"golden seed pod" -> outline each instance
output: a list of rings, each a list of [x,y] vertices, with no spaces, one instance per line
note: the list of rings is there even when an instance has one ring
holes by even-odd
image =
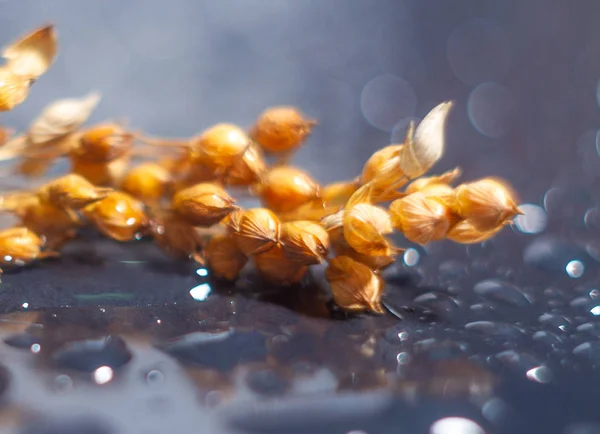
[[[423,175],[440,159],[443,154],[445,146],[445,125],[448,114],[454,102],[448,101],[440,104],[430,111],[419,124],[413,134],[413,127],[409,128],[405,141],[405,145],[399,154],[399,159],[398,166],[401,172],[409,178],[413,179]]]
[[[237,159],[231,167],[227,171],[224,181],[225,185],[238,186],[249,186],[261,181],[267,169],[267,164],[261,150],[256,144],[252,143],[244,153],[241,158]]]
[[[263,203],[267,207],[275,212],[289,212],[311,201],[319,198],[320,194],[320,186],[305,172],[297,168],[286,166],[279,166],[272,169],[265,175],[262,183],[257,189]]]
[[[147,204],[157,203],[165,194],[167,186],[171,179],[169,172],[161,166],[155,163],[144,163],[128,171],[121,184],[121,189],[125,192]]]
[[[48,183],[39,190],[38,195],[41,201],[53,204],[58,207],[76,209],[80,209],[90,204],[106,197],[113,190],[109,188],[96,187],[84,178],[76,174],[69,174],[56,179]]]
[[[247,134],[240,128],[236,125],[225,123],[220,123],[209,128],[200,134],[201,135],[192,142],[191,146],[196,164],[205,166],[214,171],[221,171],[230,167],[243,155],[250,145],[251,141]]]
[[[356,181],[346,181],[329,184],[322,188],[321,193],[321,198],[327,209],[339,208],[335,212],[336,212],[347,203],[360,186],[359,182],[355,180]]]
[[[457,219],[452,213],[450,209],[440,200],[436,198],[426,196],[420,192],[416,192],[401,199],[396,200],[390,204],[389,210],[392,222],[395,228],[404,233],[405,237],[412,242],[424,245],[430,242],[443,239]]]
[[[2,146],[9,140],[13,133],[13,130],[0,126],[0,146]]]
[[[165,212],[160,215],[154,223],[152,228],[153,238],[157,246],[174,258],[187,259],[199,257],[202,247],[202,239],[197,232],[195,228],[180,217],[173,213]]]
[[[462,170],[457,167],[438,176],[424,177],[419,178],[409,184],[405,191],[406,194],[411,194],[418,191],[428,196],[440,196],[449,192],[453,192],[453,188],[449,185],[461,176]],[[435,194],[439,192],[440,194]]]
[[[33,81],[32,79],[14,74],[11,70],[6,67],[0,67],[0,111],[9,111],[24,101],[27,97],[29,93],[30,87]]]
[[[253,256],[254,263],[256,268],[265,279],[273,283],[280,285],[291,285],[300,282],[308,270],[308,267],[298,264],[293,262],[285,256],[282,246],[277,244],[268,250]]]
[[[221,223],[226,229],[227,233],[231,234],[239,232],[241,218],[245,211],[244,209],[238,208],[231,213],[222,220]]]
[[[6,66],[15,74],[28,77],[37,78],[46,72],[54,60],[57,50],[57,42],[56,33],[53,25],[48,25],[35,30],[10,45],[3,50],[2,55],[8,61]]]
[[[488,230],[481,230],[476,227],[471,220],[467,219],[459,222],[452,227],[447,234],[446,238],[457,243],[464,244],[474,244],[481,243],[491,238],[504,228],[505,224],[501,224],[495,228]]]
[[[31,124],[27,133],[27,139],[29,143],[27,147],[28,155],[32,155],[46,151],[46,145],[50,142],[63,137],[74,132],[84,124],[98,104],[100,100],[100,93],[93,92],[80,98],[69,98],[58,100],[46,106],[38,116]]]
[[[194,226],[208,227],[217,223],[237,208],[235,201],[221,186],[211,183],[201,183],[177,192],[172,199],[172,210]]]
[[[232,281],[236,279],[243,268],[247,263],[248,259],[240,250],[235,239],[230,235],[221,235],[219,234],[212,237],[205,247],[204,254],[209,267],[215,276]]]
[[[342,308],[349,311],[361,311],[370,310],[376,313],[382,313],[384,312],[380,302],[384,287],[384,283],[380,276],[373,272],[369,267],[346,256],[338,256],[330,261],[325,273],[326,279],[328,280],[335,303]]]
[[[236,240],[241,251],[247,256],[255,255],[269,250],[279,242],[280,236],[280,222],[277,216],[270,210],[263,208],[254,208],[245,211],[239,219],[238,230],[233,235]]]
[[[122,157],[107,163],[103,162],[97,162],[85,159],[81,159],[74,156],[71,157],[71,169],[72,173],[79,175],[95,185],[102,186],[108,186],[113,187],[120,184],[128,169],[130,159],[128,155]]]
[[[363,203],[344,210],[343,217],[343,224],[344,236],[348,244],[359,253],[367,255],[378,256],[389,256],[394,253],[396,249],[391,245],[384,235],[393,232],[393,228],[390,216],[385,209],[369,204]]]
[[[22,227],[7,228],[9,229],[0,230],[0,265],[5,266],[17,265],[18,266],[24,265],[37,259],[41,259],[47,257],[54,257],[58,255],[56,252],[41,252],[44,243],[43,239],[29,229]]]
[[[114,240],[123,242],[133,240],[148,228],[149,222],[144,210],[143,204],[134,198],[124,193],[118,192],[111,192],[103,199],[87,206],[82,210],[84,215],[94,226],[100,233]]]
[[[41,177],[47,172],[54,161],[49,159],[41,159],[25,158],[18,162],[16,169],[16,173],[28,177]]]
[[[50,203],[43,203],[36,197],[34,201],[29,202],[16,212],[24,226],[37,234],[48,237],[57,235],[61,235],[74,229],[80,226],[80,220],[77,214],[72,210],[58,207]]]
[[[384,169],[394,164],[397,159],[399,154],[404,146],[400,144],[394,144],[385,147],[373,153],[364,166],[360,178],[360,183],[363,185],[376,179],[380,178]],[[394,174],[391,170],[385,173],[391,177],[394,176],[396,179],[399,174],[401,177],[403,174],[396,170]],[[389,183],[392,184],[397,180],[395,179],[390,179]]]
[[[520,212],[513,198],[514,194],[507,185],[500,181],[492,178],[484,178],[480,180],[458,186],[455,191],[456,209],[459,215],[466,219],[470,220],[471,224],[481,231],[489,231],[510,220]]]
[[[275,106],[267,109],[260,114],[251,131],[252,138],[267,152],[277,152],[290,151],[299,147],[305,140],[311,132],[312,128],[317,124],[317,121],[308,119],[296,108],[289,106]]]
[[[71,152],[73,158],[98,163],[105,163],[113,161],[129,154],[133,146],[133,136],[125,131],[118,124],[101,124],[87,130],[81,135],[79,143]]]
[[[322,263],[327,258],[329,250],[329,237],[327,231],[319,224],[309,221],[297,221],[285,223],[281,226],[281,242],[283,249],[284,255],[294,263],[308,266]]]

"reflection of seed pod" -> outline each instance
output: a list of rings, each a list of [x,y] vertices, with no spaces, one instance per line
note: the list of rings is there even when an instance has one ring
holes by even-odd
[[[235,280],[238,276],[240,272],[247,262],[247,258],[240,250],[236,242],[231,235],[214,235],[204,249],[204,255],[209,266],[215,276],[231,280]]]
[[[293,262],[299,264],[308,266],[322,263],[328,254],[329,246],[329,238],[327,232],[323,227],[316,223],[308,221],[296,221],[285,223],[281,226],[281,242],[285,256]]]
[[[490,178],[485,178],[477,181],[461,185],[457,187],[455,196],[457,211],[463,218],[470,220],[471,224],[481,231],[486,231],[491,230],[511,219],[520,212],[513,199],[513,195],[508,186],[497,180]]]
[[[279,152],[292,150],[300,146],[305,140],[317,122],[313,120],[306,119],[302,113],[294,107],[284,106],[276,106],[268,109],[261,113],[253,127],[251,134],[254,140],[267,152]]]
[[[358,252],[366,255],[381,256],[388,256],[392,254],[394,249],[384,235],[392,232],[393,228],[390,216],[385,209],[369,204],[364,203],[356,205],[349,209],[345,209],[343,213],[343,220],[344,236],[348,244]]]
[[[472,244],[481,243],[491,238],[499,232],[504,227],[503,223],[497,227],[487,231],[483,231],[474,226],[472,221],[467,219],[459,222],[451,228],[447,234],[447,238],[452,241],[462,244]]]
[[[193,141],[192,146],[193,151],[196,155],[196,162],[209,168],[214,171],[223,170],[231,167],[244,153],[249,147],[251,142],[249,137],[242,129],[235,125],[224,123],[220,123],[209,128],[203,132],[198,138]]]
[[[170,176],[168,171],[159,165],[154,163],[144,163],[130,170],[124,178],[121,186],[122,190],[145,203],[156,203],[164,196],[167,184],[170,180]]]
[[[260,274],[268,281],[281,285],[289,285],[300,282],[306,273],[308,269],[307,267],[293,262],[285,256],[281,245],[274,245],[271,249],[253,257],[255,265]]]
[[[38,194],[42,202],[49,202],[59,207],[76,209],[80,209],[94,202],[104,198],[113,190],[106,188],[96,187],[84,178],[75,174],[69,174],[54,180],[42,187]]]
[[[236,209],[235,200],[221,187],[215,184],[207,183],[203,183],[187,188],[176,193],[172,200],[172,209],[189,223],[195,226],[208,227],[217,223]]]
[[[234,232],[234,236],[242,252],[247,256],[267,251],[278,243],[280,235],[280,222],[277,216],[270,210],[263,208],[254,208],[246,211],[240,216],[238,227],[238,231]]]
[[[384,287],[384,283],[380,276],[373,272],[369,267],[350,258],[345,256],[339,256],[331,260],[325,274],[330,286],[335,303],[342,308],[351,311],[359,311],[370,310],[377,313],[383,313],[383,309],[380,302]]]
[[[444,238],[455,220],[449,208],[441,201],[436,198],[427,197],[420,192],[416,192],[401,199],[396,200],[390,204],[389,210],[394,227],[403,233],[408,240],[423,245],[433,241],[437,241]]]
[[[145,213],[143,204],[127,194],[119,192],[112,192],[103,199],[89,205],[83,209],[83,214],[94,226],[98,231],[104,235],[117,241],[130,241],[140,236],[149,227],[149,222]]]
[[[304,204],[319,197],[320,186],[305,172],[297,168],[286,166],[282,166],[274,168],[265,174],[262,184],[257,188],[264,205],[275,212],[287,212],[292,211]]]

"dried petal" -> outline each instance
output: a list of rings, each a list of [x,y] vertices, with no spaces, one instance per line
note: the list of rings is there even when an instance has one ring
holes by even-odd
[[[172,209],[189,223],[195,226],[209,227],[217,223],[236,209],[235,201],[223,188],[216,184],[206,183],[202,183],[185,189],[178,192],[173,196],[172,203]]]
[[[340,256],[331,260],[325,274],[330,286],[335,303],[343,309],[350,311],[359,311],[370,310],[376,313],[383,313],[383,309],[380,302],[384,287],[383,279],[374,272],[369,267],[350,258],[345,256]]]
[[[100,100],[100,93],[91,93],[80,98],[69,98],[56,101],[45,107],[38,117],[33,121],[27,134],[29,142],[28,149],[29,153],[35,152],[37,145],[43,144],[62,137],[75,131],[86,122]]]
[[[277,216],[270,210],[263,208],[256,208],[247,210],[243,213],[239,220],[239,229],[234,235],[240,249],[246,256],[250,256],[264,252],[270,249],[278,243],[280,236],[280,222]]]
[[[329,238],[326,230],[318,224],[310,221],[297,221],[285,223],[281,226],[281,242],[285,256],[293,262],[298,264],[307,266],[321,263],[326,259],[329,249]]]
[[[196,164],[205,166],[214,171],[221,171],[229,168],[243,155],[250,145],[251,141],[247,134],[240,128],[234,124],[221,123],[207,129],[196,139],[191,144],[194,154]]]
[[[202,239],[198,234],[193,226],[189,224],[181,218],[173,213],[164,213],[157,217],[156,221],[153,226],[153,237],[156,244],[170,255],[176,258],[187,259],[196,255],[201,251],[202,243]]]
[[[394,248],[385,237],[384,235],[392,232],[393,230],[391,219],[388,213],[385,209],[369,204],[358,204],[349,209],[344,210],[343,220],[344,236],[348,244],[358,252],[366,255],[381,256],[389,256],[394,252]]]
[[[491,238],[503,229],[504,225],[502,224],[495,228],[485,231],[480,230],[474,225],[472,221],[467,219],[459,222],[450,229],[447,235],[448,239],[457,243],[464,244],[474,244],[481,243]]]
[[[319,197],[320,187],[307,173],[297,168],[286,166],[280,166],[272,169],[265,176],[262,183],[258,189],[263,204],[270,209],[276,212],[289,212]]]
[[[83,214],[95,227],[99,232],[108,237],[120,242],[129,241],[135,239],[144,231],[148,228],[149,222],[144,210],[143,204],[127,194],[119,192],[113,192],[108,194],[105,198],[89,205],[83,208]]]
[[[418,244],[425,244],[445,238],[448,231],[456,221],[450,209],[441,201],[435,198],[428,197],[420,192],[416,192],[396,201],[392,202],[389,209],[393,225],[404,234],[407,239]]]
[[[84,178],[75,174],[69,174],[54,180],[42,187],[38,193],[41,200],[59,207],[76,209],[80,209],[92,203],[105,198],[113,189],[97,187],[92,184]]]
[[[298,109],[288,106],[277,106],[268,109],[261,113],[252,129],[251,136],[266,152],[275,152],[290,151],[300,146],[306,139],[317,122],[306,118]]]
[[[160,200],[165,194],[167,185],[171,178],[169,173],[166,169],[155,163],[144,163],[132,169],[125,176],[121,185],[121,189],[127,193],[147,204],[154,203]]]
[[[237,159],[231,167],[227,171],[224,182],[228,185],[235,186],[248,186],[260,181],[267,170],[267,164],[260,148],[256,144],[252,143],[251,144],[242,156],[242,158]]]
[[[424,118],[417,127],[413,136],[411,127],[405,141],[405,146],[400,153],[400,157],[399,168],[405,175],[412,179],[423,175],[440,159],[443,154],[445,145],[445,125],[448,114],[454,102],[448,101],[440,104],[430,111]]]
[[[514,194],[508,186],[501,181],[491,178],[485,178],[478,181],[460,185],[456,189],[456,207],[458,213],[465,219],[469,219],[474,226],[481,231],[486,231],[491,230],[510,220],[520,212],[513,198]]]
[[[24,101],[27,97],[29,93],[30,87],[33,81],[32,79],[14,74],[11,70],[6,67],[0,67],[0,111],[9,111]]]
[[[55,57],[57,49],[57,40],[54,26],[48,25],[35,30],[7,47],[3,51],[2,56],[8,60],[7,67],[11,69],[13,73],[26,77],[36,78],[45,73],[52,63]]]
[[[253,257],[255,265],[260,274],[267,280],[276,284],[283,285],[289,285],[300,282],[309,268],[293,262],[285,256],[281,245],[275,245],[269,250],[258,254]]]
[[[248,260],[246,256],[240,251],[236,242],[231,235],[214,235],[206,246],[204,253],[208,265],[215,276],[227,279],[232,281],[236,279]]]

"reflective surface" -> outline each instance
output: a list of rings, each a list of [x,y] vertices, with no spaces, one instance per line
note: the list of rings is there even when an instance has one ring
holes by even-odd
[[[227,0],[218,2],[146,1],[71,2],[55,0],[0,0],[0,39],[7,41],[45,20],[57,23],[62,49],[59,59],[19,109],[2,116],[0,123],[22,130],[49,101],[99,90],[105,95],[92,120],[127,118],[131,126],[156,134],[189,136],[220,120],[249,125],[260,111],[271,104],[296,104],[321,123],[294,161],[324,183],[356,176],[366,158],[377,148],[402,138],[410,120],[419,120],[432,105],[449,98],[457,101],[448,126],[447,152],[434,173],[461,165],[465,181],[490,174],[507,179],[518,190],[525,214],[491,242],[467,247],[441,242],[424,248],[397,241],[410,248],[385,275],[387,282],[384,316],[347,316],[331,307],[320,269],[302,287],[272,288],[249,274],[234,286],[214,281],[206,270],[167,259],[145,240],[123,245],[88,236],[69,246],[62,257],[4,275],[0,287],[0,398],[0,431],[15,433],[368,433],[525,433],[586,434],[600,432],[598,373],[600,361],[600,153],[598,110],[600,69],[598,3],[537,0],[522,2],[442,1],[307,1],[297,2]],[[22,179],[3,177],[2,190],[22,186]]]

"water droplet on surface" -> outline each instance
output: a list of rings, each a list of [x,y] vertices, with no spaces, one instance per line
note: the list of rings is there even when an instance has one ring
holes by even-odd
[[[92,373],[101,367],[109,367],[112,369],[117,369],[130,361],[132,356],[126,344],[122,338],[115,336],[110,336],[102,339],[77,341],[65,344],[53,352],[51,356],[52,361],[59,367]]]
[[[552,381],[553,377],[553,373],[548,367],[544,366],[538,366],[531,369],[526,372],[526,376],[529,380],[540,383],[548,383]]]
[[[595,323],[589,322],[580,325],[577,327],[577,331],[594,337],[600,338],[600,323]]]
[[[403,255],[403,260],[406,265],[410,267],[417,265],[420,259],[420,254],[416,249],[412,248],[407,248]]]
[[[523,331],[512,325],[504,323],[488,321],[476,321],[465,324],[465,328],[467,331],[476,332],[485,335],[496,337],[515,338],[523,335]]]
[[[565,273],[567,265],[572,262],[576,261],[570,270],[576,274],[582,272],[583,258],[587,257],[587,253],[583,250],[576,246],[558,239],[551,236],[542,236],[535,239],[525,248],[523,258],[525,263],[529,266],[537,268],[541,270],[558,274]]]
[[[65,393],[73,389],[73,380],[67,375],[62,374],[57,376],[54,380],[52,385],[55,392],[60,393]]]
[[[153,387],[157,387],[163,384],[164,382],[164,375],[160,370],[155,369],[148,371],[144,376],[145,380],[148,385]]]
[[[587,358],[594,361],[600,361],[600,342],[586,342],[579,345],[573,349],[573,354],[579,356]]]
[[[585,266],[584,265],[581,261],[577,260],[572,260],[567,264],[565,268],[568,275],[572,278],[579,278],[583,276],[585,270]]]
[[[546,313],[539,316],[538,320],[541,324],[547,328],[553,329],[557,329],[563,332],[569,330],[571,326],[571,320],[562,315],[557,314],[553,313]]]
[[[519,307],[529,306],[530,302],[526,296],[515,286],[507,282],[495,279],[486,279],[476,284],[473,289],[478,294],[489,300],[496,301]]]
[[[110,382],[113,378],[114,373],[112,368],[108,366],[102,366],[98,368],[93,372],[93,379],[96,384],[102,385]]]
[[[523,215],[518,215],[515,219],[515,223],[516,227],[520,232],[528,234],[535,234],[543,232],[547,225],[548,217],[544,209],[537,205],[533,204],[522,204],[518,207],[523,213]]]
[[[485,434],[485,431],[475,421],[461,417],[445,417],[434,422],[431,426],[429,432],[431,434]]]
[[[544,331],[538,331],[532,335],[533,340],[544,344],[553,347],[559,346],[562,342],[561,338],[554,334],[550,332]]]

